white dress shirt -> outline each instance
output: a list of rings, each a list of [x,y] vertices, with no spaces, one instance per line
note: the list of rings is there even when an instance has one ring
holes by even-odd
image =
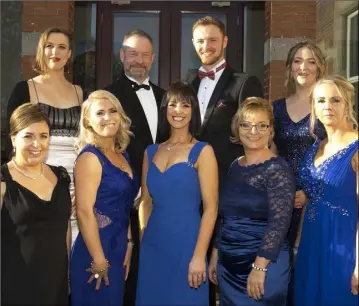
[[[149,78],[147,78],[142,84],[150,86],[150,90],[147,90],[142,88],[136,91],[137,96],[140,102],[144,112],[151,132],[152,137],[154,144],[156,141],[157,130],[158,122],[158,112],[156,100],[151,86],[149,83]],[[140,85],[136,80],[126,75],[127,78],[132,81]]]
[[[213,80],[208,77],[205,77],[201,80],[199,88],[197,97],[198,97],[200,109],[201,117],[201,122],[203,123],[207,107],[214,90],[224,70],[224,69],[219,70],[221,71],[215,72],[215,79]],[[221,61],[212,69],[211,70],[215,71],[217,67],[221,66],[225,61],[225,59]],[[208,72],[202,68],[204,67],[199,68],[199,70],[206,72]]]

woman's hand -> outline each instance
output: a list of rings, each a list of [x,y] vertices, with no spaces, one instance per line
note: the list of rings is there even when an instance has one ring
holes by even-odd
[[[218,249],[214,248],[213,249],[210,261],[208,268],[209,278],[212,283],[216,285],[218,285],[217,274],[218,253]]]
[[[202,259],[195,257],[193,257],[189,265],[188,277],[189,287],[198,289],[200,285],[206,281],[206,263],[204,258]]]
[[[259,300],[264,294],[264,286],[265,276],[266,272],[253,269],[250,271],[247,281],[247,288],[248,296],[256,300]]]
[[[351,283],[351,291],[353,295],[358,295],[358,269],[356,268],[352,276]]]
[[[302,190],[300,190],[296,192],[295,197],[295,201],[294,208],[303,208],[307,203],[307,198],[305,194]]]
[[[127,280],[130,268],[131,262],[132,253],[133,249],[133,245],[132,241],[129,241],[127,244],[127,249],[124,260],[123,265],[124,268],[126,269],[125,274],[125,280]]]
[[[107,260],[104,260],[100,262],[95,262],[95,261],[91,263],[91,267],[86,269],[85,271],[88,272],[92,273],[91,277],[89,278],[88,283],[89,284],[94,280],[92,279],[96,279],[96,284],[95,289],[97,292],[100,288],[101,284],[101,280],[103,279],[106,286],[109,286],[108,271],[110,267],[110,265]]]

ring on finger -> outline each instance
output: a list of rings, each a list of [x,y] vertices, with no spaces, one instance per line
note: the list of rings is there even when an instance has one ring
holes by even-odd
[[[97,273],[95,273],[94,276],[95,279],[97,279],[101,276]]]

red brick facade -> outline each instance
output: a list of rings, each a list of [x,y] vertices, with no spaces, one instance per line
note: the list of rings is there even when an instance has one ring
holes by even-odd
[[[268,41],[273,38],[291,38],[289,39],[297,38],[301,40],[308,39],[316,39],[316,31],[317,5],[316,1],[267,1],[265,8],[266,23],[265,36],[265,40]],[[265,96],[271,100],[285,96],[284,86],[285,78],[285,57],[283,56],[281,60],[271,60],[271,53],[270,56],[269,61],[265,66],[264,75],[265,73],[264,86]],[[291,46],[289,44],[287,48],[288,50]]]
[[[36,32],[40,33],[50,27],[58,27],[69,31],[72,33],[74,30],[74,1],[23,1],[22,26],[22,32]],[[27,55],[22,57],[22,79],[28,79],[36,75],[32,70],[33,61],[35,56],[31,56]]]

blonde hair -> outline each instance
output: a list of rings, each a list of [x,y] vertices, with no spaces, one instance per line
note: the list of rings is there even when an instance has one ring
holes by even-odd
[[[239,129],[240,123],[242,123],[248,115],[256,114],[260,112],[264,112],[268,117],[270,126],[273,127],[274,121],[274,117],[272,103],[265,99],[258,97],[247,97],[241,104],[234,116],[232,120],[231,129],[233,137],[231,135],[230,140],[234,143],[240,143]],[[273,138],[273,135],[270,137]]]
[[[89,116],[89,112],[91,105],[99,100],[104,99],[108,100],[113,106],[115,106],[120,116],[120,126],[116,134],[115,139],[115,147],[121,151],[121,152],[125,151],[130,141],[130,137],[134,134],[130,131],[131,121],[127,116],[124,111],[121,105],[119,100],[111,93],[107,91],[103,90],[98,90],[91,93],[86,101],[82,105],[81,115],[80,119],[79,128],[79,134],[76,140],[75,148],[78,153],[88,144],[94,145],[95,146],[102,150],[99,139],[96,134],[93,130],[88,124]]]
[[[72,43],[72,37],[70,33],[64,30],[56,28],[49,28],[40,35],[40,37],[37,48],[35,62],[33,66],[33,70],[38,73],[40,74],[44,74],[47,72],[48,68],[47,64],[45,60],[45,47],[50,35],[54,33],[57,33],[65,35],[67,37],[69,45],[69,50],[73,49],[71,48]]]
[[[299,49],[306,48],[310,50],[313,54],[317,67],[317,76],[316,80],[320,79],[326,74],[327,68],[327,64],[326,59],[321,50],[316,44],[311,43],[307,41],[303,41],[305,42],[300,42],[293,46],[289,51],[287,56],[286,65],[285,80],[285,84],[286,96],[290,96],[296,92],[296,87],[295,82],[292,76],[292,65],[295,55]]]
[[[338,75],[331,76],[327,76],[317,81],[312,90],[311,97],[311,108],[310,127],[310,131],[313,135],[316,122],[315,107],[315,103],[314,92],[317,87],[323,84],[331,84],[335,86],[338,90],[342,98],[345,105],[345,108],[347,112],[347,117],[350,122],[352,122],[354,129],[358,129],[358,123],[356,119],[356,113],[355,115],[354,105],[355,89],[353,85],[349,81],[343,77]]]

